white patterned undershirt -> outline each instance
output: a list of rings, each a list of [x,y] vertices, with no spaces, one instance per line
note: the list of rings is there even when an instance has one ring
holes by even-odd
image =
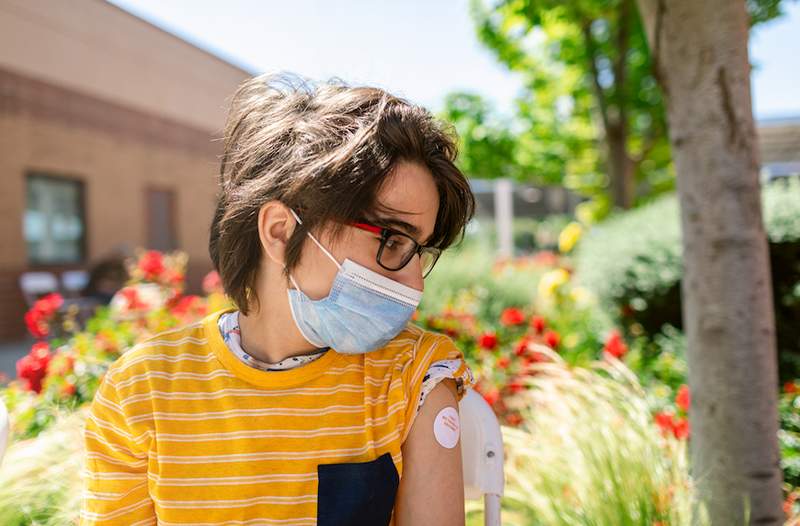
[[[219,318],[218,326],[224,341],[231,352],[247,365],[265,371],[285,370],[299,367],[319,358],[329,351],[329,348],[321,349],[308,354],[290,357],[275,363],[263,361],[247,353],[241,346],[241,333],[239,325],[239,311],[223,313]],[[445,378],[455,378],[459,364],[459,360],[441,360],[432,363],[423,380],[417,411],[419,411],[425,399],[439,381]],[[456,378],[458,392],[463,389],[460,378]]]

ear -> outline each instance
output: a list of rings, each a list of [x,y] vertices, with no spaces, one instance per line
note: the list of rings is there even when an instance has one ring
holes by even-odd
[[[286,246],[296,226],[296,221],[287,206],[280,202],[274,200],[266,203],[260,208],[258,216],[258,230],[262,249],[270,260],[283,268],[285,261]]]

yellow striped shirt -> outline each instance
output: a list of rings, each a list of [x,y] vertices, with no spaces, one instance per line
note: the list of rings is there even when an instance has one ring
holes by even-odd
[[[410,325],[386,346],[367,354],[347,355],[329,351],[317,360],[293,369],[266,372],[246,365],[229,351],[217,327],[220,310],[200,322],[155,336],[126,352],[110,367],[95,396],[85,430],[86,461],[85,488],[79,524],[239,524],[244,525],[387,524],[403,467],[401,448],[415,418],[423,377],[432,363],[439,360],[460,360],[456,373],[459,400],[474,381],[461,353],[448,337]]]

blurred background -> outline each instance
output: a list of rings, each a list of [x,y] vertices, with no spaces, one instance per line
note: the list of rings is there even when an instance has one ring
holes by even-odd
[[[463,242],[447,251],[428,280],[415,323],[454,338],[476,375],[476,387],[503,424],[507,488],[502,510],[509,524],[698,524],[688,457],[690,395],[682,308],[683,250],[675,171],[664,104],[635,2],[631,0],[534,0],[350,1],[0,0],[0,394],[10,413],[16,459],[30,452],[64,476],[45,476],[35,461],[7,462],[0,474],[0,524],[66,524],[77,514],[81,422],[64,415],[85,410],[109,364],[138,341],[228,305],[206,252],[228,99],[242,80],[262,72],[290,71],[320,82],[331,78],[380,87],[426,107],[456,128],[460,143],[459,163],[479,201]],[[768,239],[779,370],[779,435],[786,524],[800,524],[800,32],[800,3],[793,0],[742,0],[749,13],[752,108],[756,123],[763,218]],[[468,503],[468,525],[481,524],[480,508]],[[708,381],[726,384],[728,372]]]
[[[532,29],[518,45],[529,57],[514,57],[492,26],[492,19],[479,2],[321,2],[220,2],[132,0],[21,1],[1,0],[0,5],[0,211],[0,342],[16,342],[26,334],[21,318],[35,296],[52,289],[73,297],[98,291],[119,281],[120,260],[138,247],[185,251],[189,256],[187,287],[195,292],[210,266],[205,247],[214,194],[220,134],[228,98],[241,80],[264,71],[287,70],[318,80],[338,77],[352,83],[377,85],[425,106],[454,123],[462,137],[462,167],[471,178],[480,206],[469,233],[490,235],[500,255],[520,254],[554,242],[554,234],[578,210],[587,221],[600,219],[616,206],[632,208],[674,188],[660,100],[647,82],[640,82],[629,96],[637,122],[623,139],[639,150],[635,192],[615,199],[611,175],[603,166],[601,140],[611,135],[589,113],[598,102],[579,81],[586,68],[574,57],[560,57],[548,51],[557,23]],[[753,104],[758,123],[764,180],[800,173],[800,76],[799,5],[787,2],[784,15],[755,26],[751,38]],[[642,41],[629,49],[637,68],[643,68]],[[612,97],[613,79],[598,77]],[[534,228],[538,220],[546,220],[553,228]],[[604,38],[602,24],[595,24],[599,41]]]
[[[24,338],[23,314],[33,298],[52,288],[74,297],[103,286],[113,289],[119,278],[120,260],[138,247],[167,251],[179,249],[188,253],[187,287],[195,292],[210,266],[206,246],[226,99],[243,79],[264,71],[289,70],[314,79],[341,78],[349,82],[376,85],[424,105],[455,124],[462,137],[462,167],[470,177],[481,206],[469,233],[489,235],[498,253],[507,257],[553,243],[559,229],[576,210],[586,222],[601,219],[616,206],[630,209],[674,188],[661,101],[649,76],[634,80],[637,91],[626,89],[632,124],[619,140],[628,145],[635,185],[625,194],[614,190],[615,171],[603,159],[603,141],[615,135],[593,113],[600,102],[585,79],[593,74],[580,56],[553,50],[565,20],[548,22],[517,36],[500,32],[484,4],[459,0],[440,2],[263,2],[251,1],[219,2],[128,0],[27,1],[1,0],[0,7],[0,176],[3,190],[0,194],[0,343]],[[758,123],[764,181],[800,173],[800,76],[799,5],[787,2],[784,15],[755,26],[751,37],[753,104]],[[621,89],[607,72],[615,51],[599,49],[597,79],[609,100]],[[645,43],[632,41],[628,51],[635,71],[647,68]],[[601,48],[609,30],[595,22],[596,39]],[[540,219],[553,227],[534,228]]]

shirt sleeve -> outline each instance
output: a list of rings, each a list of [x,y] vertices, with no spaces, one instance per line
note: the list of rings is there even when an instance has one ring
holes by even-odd
[[[403,376],[409,403],[406,409],[405,422],[403,437],[404,442],[426,397],[440,381],[446,378],[453,378],[456,382],[458,402],[462,399],[468,388],[472,387],[475,383],[474,377],[461,352],[450,338],[441,334],[429,332],[425,332],[417,344],[410,364],[405,368]]]
[[[112,377],[113,364],[100,384],[90,407],[84,432],[86,467],[84,474],[84,487],[79,522],[80,526],[122,524],[134,525],[155,524],[156,518],[153,501],[149,495],[147,473],[150,434],[148,430],[135,429],[129,424],[131,415],[127,413]]]

